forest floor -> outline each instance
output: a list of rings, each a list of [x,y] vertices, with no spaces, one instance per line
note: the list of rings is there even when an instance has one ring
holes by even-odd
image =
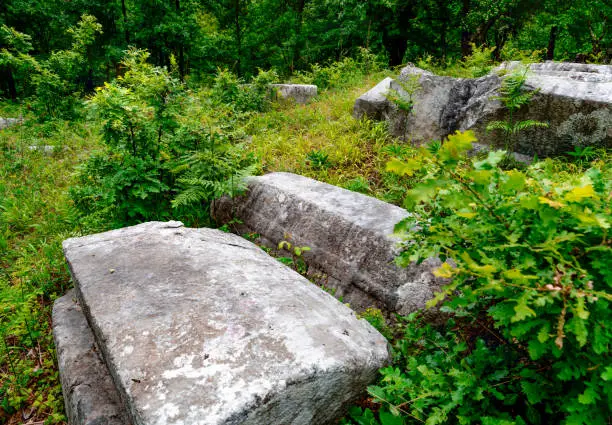
[[[93,151],[102,147],[97,124],[86,120],[39,122],[22,108],[9,104],[0,104],[0,116],[13,117],[24,113],[25,124],[0,131],[0,273],[0,424],[61,424],[66,422],[52,333],[51,311],[53,302],[71,287],[70,275],[63,256],[61,243],[65,238],[91,233],[83,226],[69,196],[69,188],[76,183],[76,169]],[[389,154],[389,146],[394,146],[383,124],[356,120],[351,115],[354,100],[383,77],[384,73],[361,77],[342,87],[323,92],[309,105],[274,105],[269,112],[253,114],[240,124],[239,131],[246,135],[246,147],[260,159],[262,172],[283,171],[293,172],[372,195],[397,203],[401,200],[397,179],[382,171]],[[44,151],[43,146],[52,146],[53,152]]]

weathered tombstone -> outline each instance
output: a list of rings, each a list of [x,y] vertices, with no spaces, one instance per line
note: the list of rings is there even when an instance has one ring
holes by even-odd
[[[64,251],[74,279],[78,298],[130,419],[134,425],[240,424],[263,425],[319,425],[335,423],[346,407],[376,378],[377,370],[390,360],[386,340],[364,320],[357,319],[354,312],[295,272],[271,257],[255,245],[237,236],[210,229],[187,229],[178,222],[153,222],[132,227],[65,241]]]
[[[4,118],[0,117],[0,130],[16,125],[24,121],[22,118]]]
[[[317,85],[295,84],[272,84],[271,86],[276,97],[286,100],[291,100],[299,104],[306,104],[317,95]]]
[[[80,307],[76,301],[74,291],[72,290],[65,295],[55,301],[53,308],[53,331],[66,412],[69,424],[74,425],[127,425],[124,409],[122,409],[119,396],[106,367],[102,360],[93,335]]]

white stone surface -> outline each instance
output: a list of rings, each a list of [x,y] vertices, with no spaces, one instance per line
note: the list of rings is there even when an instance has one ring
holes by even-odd
[[[217,230],[184,228],[180,222],[151,223],[65,241],[64,249],[81,303],[112,376],[134,425],[203,425],[232,424],[301,425],[330,424],[342,416],[345,407],[376,378],[377,370],[390,359],[386,340],[364,320],[358,320],[350,309],[246,240]]]
[[[74,291],[70,290],[67,294],[55,301],[53,308],[53,332],[67,417],[69,425],[128,425],[125,414],[121,404],[119,396],[106,367],[101,358],[92,333],[83,314],[82,310],[76,301]]]
[[[0,117],[0,130],[19,124],[24,121],[22,118],[4,118]]]
[[[514,135],[508,148],[524,155],[541,157],[560,155],[584,146],[612,148],[612,65],[597,65],[547,62],[529,65],[524,89],[536,92],[530,103],[519,110],[514,117],[515,121],[534,120],[548,123],[548,128],[535,127],[524,130]],[[427,142],[434,139],[441,139],[458,130],[474,130],[481,143],[504,148],[507,142],[503,132],[486,130],[487,124],[493,121],[508,121],[508,112],[498,98],[503,78],[501,74],[514,71],[519,67],[519,63],[512,62],[501,65],[489,75],[475,79],[466,79],[437,76],[413,66],[404,67],[398,79],[405,80],[417,75],[420,88],[413,96],[414,106],[410,114],[399,112],[391,103],[371,98],[371,90],[356,100],[354,114],[357,118],[366,115],[373,119],[383,119],[389,122],[392,133],[416,143]],[[393,87],[394,83],[385,79],[381,83]]]
[[[316,85],[296,84],[272,84],[271,86],[275,91],[277,96],[283,99],[292,100],[299,104],[306,104],[317,95],[318,89]]]

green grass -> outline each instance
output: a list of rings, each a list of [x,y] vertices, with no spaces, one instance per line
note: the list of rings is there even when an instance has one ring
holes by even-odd
[[[68,188],[75,183],[75,167],[83,162],[93,150],[102,146],[96,124],[82,120],[71,123],[64,121],[37,123],[34,116],[25,114],[26,124],[0,131],[0,425],[40,421],[50,424],[66,423],[51,328],[51,309],[53,301],[64,294],[71,284],[61,247],[62,240],[102,229],[85,227],[68,196]],[[247,134],[245,147],[260,160],[262,172],[284,171],[296,173],[400,204],[410,181],[385,171],[385,164],[392,158],[406,158],[418,154],[416,149],[398,143],[387,134],[386,124],[354,119],[351,115],[355,99],[387,75],[388,71],[366,76],[357,74],[333,88],[324,91],[309,105],[275,104],[269,112],[246,114],[233,121],[231,131],[239,141]],[[228,121],[225,112],[208,109],[206,100],[194,96],[193,100],[200,108],[188,108],[189,113],[197,113],[201,125],[212,128],[225,126]],[[588,161],[574,164],[554,161],[559,172],[574,172],[588,166]],[[19,116],[23,109],[13,104],[0,104],[0,116]],[[30,149],[30,146],[53,146],[53,154]],[[597,152],[600,160],[609,161],[609,153]],[[199,95],[204,97],[207,92],[204,88]]]
[[[246,146],[260,159],[263,172],[282,171],[295,173],[377,197],[390,202],[400,203],[400,180],[393,175],[384,171],[384,164],[398,152],[407,153],[397,145],[394,153],[393,147],[394,139],[389,136],[385,123],[354,119],[351,113],[356,98],[388,75],[388,71],[364,77],[342,88],[325,91],[309,104],[291,106],[277,105],[267,113],[253,115],[244,125],[244,132],[253,136]],[[327,157],[323,166],[315,158]]]
[[[72,182],[74,166],[80,162],[97,143],[96,132],[83,124],[71,125],[66,122],[55,122],[42,125],[33,122],[33,117],[27,117],[31,123],[0,131],[0,414],[0,423],[22,423],[28,420],[62,424],[65,420],[51,329],[51,303],[70,287],[70,280],[61,249],[61,240],[79,233],[78,218],[67,195],[67,188]],[[54,146],[54,153],[50,154],[28,148],[37,145]],[[16,116],[14,107],[0,109],[4,116]]]

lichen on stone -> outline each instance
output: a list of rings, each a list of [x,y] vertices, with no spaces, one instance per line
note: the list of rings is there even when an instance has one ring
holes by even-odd
[[[599,109],[587,114],[581,112],[572,115],[558,127],[557,132],[558,137],[571,142],[572,145],[580,147],[591,146],[596,146],[602,144],[608,137],[612,137],[611,133],[612,114],[609,109]]]

